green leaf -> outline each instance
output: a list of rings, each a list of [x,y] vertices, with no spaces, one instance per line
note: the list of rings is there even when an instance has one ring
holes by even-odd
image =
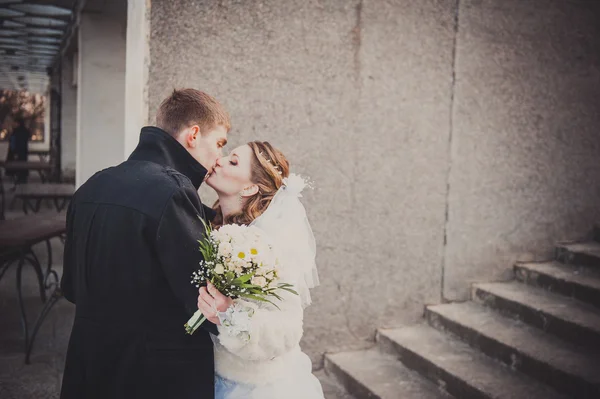
[[[251,289],[260,289],[258,290],[262,291],[262,288],[260,286],[251,284],[242,284],[239,286],[244,288]]]
[[[282,286],[281,290],[282,289],[296,295],[299,295],[298,292],[297,292],[294,290],[290,288],[283,288]]]
[[[249,273],[241,276],[237,278],[233,281],[234,284],[241,283],[245,283],[249,281],[253,277],[253,273]]]
[[[278,309],[281,309],[275,303],[265,298],[255,295],[242,294],[241,297],[257,300],[258,301],[270,303]]]
[[[268,300],[258,295],[254,295],[245,293],[242,293],[240,296],[245,298],[252,299],[263,302],[269,302]]]
[[[281,301],[283,300],[282,297],[281,298],[278,294],[274,293],[269,294],[273,296],[276,298]]]

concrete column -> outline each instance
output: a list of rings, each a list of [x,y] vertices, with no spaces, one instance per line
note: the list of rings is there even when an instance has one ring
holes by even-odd
[[[126,16],[126,2],[109,2],[100,12],[82,13],[79,29],[79,59],[77,106],[77,140],[76,183],[78,187],[96,172],[107,167],[115,165],[124,160],[125,64],[126,42],[125,38]]]
[[[124,156],[128,157],[138,143],[140,128],[149,123],[148,118],[148,77],[150,56],[149,52],[150,24],[150,0],[129,1],[127,13],[127,40],[125,102],[125,151]]]
[[[61,158],[63,177],[70,180],[75,178],[77,147],[77,83],[75,74],[76,72],[75,67],[78,57],[77,52],[66,54],[62,61],[62,79],[61,134]]]

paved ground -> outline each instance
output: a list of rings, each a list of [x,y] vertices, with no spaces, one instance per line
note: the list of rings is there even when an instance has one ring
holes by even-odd
[[[33,352],[30,365],[24,365],[23,341],[17,302],[14,266],[7,273],[0,282],[0,399],[35,399],[58,398],[59,394],[65,355],[75,307],[63,299],[53,309],[39,333]],[[31,268],[26,268],[24,274],[25,279],[23,288],[29,320],[34,320],[42,305]],[[321,371],[316,371],[317,376],[321,379],[327,399],[349,399],[351,398]],[[52,242],[54,257],[53,262],[59,271],[62,264],[62,243],[57,239]],[[42,245],[34,249],[42,264],[45,264],[46,256],[45,246]],[[14,211],[8,213],[8,218],[20,216],[18,203]]]
[[[24,344],[17,304],[15,269],[13,266],[6,274],[0,282],[0,323],[2,327],[0,331],[0,398],[7,399],[33,399],[58,398],[65,354],[74,311],[74,307],[64,300],[58,303],[50,314],[37,337],[30,365],[25,365],[23,348]],[[42,305],[32,269],[24,268],[24,275],[25,279],[23,288],[28,318],[32,324]],[[54,252],[59,255],[57,261],[62,260],[62,243],[58,240],[54,240],[53,244]],[[34,249],[43,264],[46,258],[44,245]]]

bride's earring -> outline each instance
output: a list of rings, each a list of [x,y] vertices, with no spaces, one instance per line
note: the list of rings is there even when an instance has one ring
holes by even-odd
[[[239,201],[241,205],[243,202],[243,197],[242,192],[244,191],[242,191],[238,194],[239,197]]]

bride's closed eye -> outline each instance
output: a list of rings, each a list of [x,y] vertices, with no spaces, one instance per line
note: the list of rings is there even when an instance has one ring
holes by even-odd
[[[237,166],[237,162],[229,161],[230,164],[234,166]]]

